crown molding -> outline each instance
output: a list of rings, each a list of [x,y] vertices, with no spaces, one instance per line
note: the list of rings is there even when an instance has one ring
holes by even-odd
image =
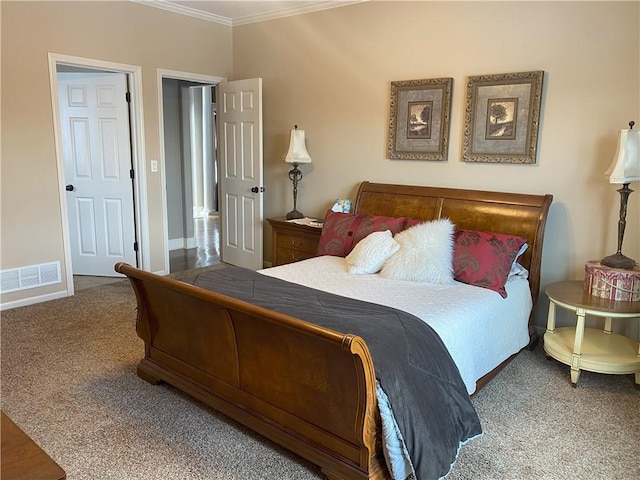
[[[301,5],[281,9],[266,13],[232,18],[217,15],[182,5],[173,3],[167,0],[129,0],[136,3],[165,10],[170,12],[197,18],[211,22],[229,26],[236,26],[254,23],[308,13],[340,7],[352,4],[365,2],[370,0],[344,0],[338,1],[330,0],[315,2],[311,2],[307,5]]]
[[[129,0],[137,3],[183,15],[189,16],[216,23],[228,26],[232,26],[232,19],[227,17],[217,15],[206,12],[170,2],[165,0]]]
[[[294,7],[290,7],[267,13],[239,17],[232,20],[232,26],[236,26],[254,23],[281,18],[330,9],[368,1],[370,0],[346,0],[342,1],[328,0],[327,1],[309,2],[309,5],[301,5]]]

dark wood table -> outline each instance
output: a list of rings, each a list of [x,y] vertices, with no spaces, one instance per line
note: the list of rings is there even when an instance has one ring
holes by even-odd
[[[1,417],[1,426],[0,476],[2,480],[66,480],[66,472],[9,418],[3,411]]]

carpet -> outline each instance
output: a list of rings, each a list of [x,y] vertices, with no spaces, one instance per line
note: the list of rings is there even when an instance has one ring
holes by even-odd
[[[136,376],[136,366],[143,353],[143,343],[135,333],[135,297],[127,280],[84,290],[71,297],[2,312],[0,320],[2,409],[67,472],[68,480],[247,479],[323,479],[320,469],[167,385],[152,386]],[[534,351],[524,351],[473,399],[485,432],[483,436],[462,447],[456,464],[447,479],[538,479],[640,479],[640,391],[634,389],[632,375],[602,375],[583,371],[577,388],[570,387],[568,366],[546,359],[541,347]],[[200,270],[171,275],[190,283]]]

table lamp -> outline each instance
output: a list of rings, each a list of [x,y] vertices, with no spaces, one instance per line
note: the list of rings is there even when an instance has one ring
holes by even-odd
[[[628,129],[621,130],[619,134],[618,147],[613,162],[605,174],[609,176],[609,183],[614,184],[622,184],[622,188],[618,190],[620,194],[620,212],[618,224],[618,243],[617,252],[602,259],[601,264],[609,267],[623,269],[635,269],[636,261],[622,254],[622,246],[625,229],[628,197],[632,191],[629,187],[629,182],[640,182],[640,130],[632,130],[635,122],[631,121]]]
[[[297,124],[291,131],[289,148],[285,158],[285,162],[293,164],[293,168],[289,171],[288,177],[293,183],[293,210],[286,214],[286,220],[304,218],[303,214],[297,210],[297,184],[302,178],[302,173],[298,168],[299,163],[311,163],[311,159],[307,151],[305,143],[305,130],[299,130]]]

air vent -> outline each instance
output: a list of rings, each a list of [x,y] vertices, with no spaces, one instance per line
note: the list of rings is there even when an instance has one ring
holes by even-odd
[[[39,287],[52,284],[61,283],[60,262],[54,262],[52,263],[42,264],[0,271],[0,293],[5,293]]]

